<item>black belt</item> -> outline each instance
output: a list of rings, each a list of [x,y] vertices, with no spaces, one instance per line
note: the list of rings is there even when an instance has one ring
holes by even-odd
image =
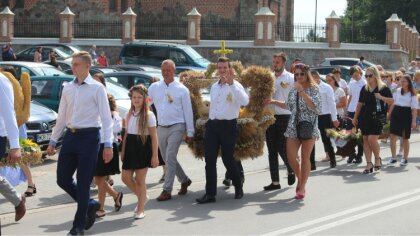
[[[276,114],[273,116],[278,117],[292,116],[289,114]]]
[[[97,131],[101,128],[99,127],[80,128],[78,129],[74,128],[71,128],[67,127],[67,130],[71,133],[77,133],[90,132]]]
[[[159,127],[168,128],[172,127],[173,126],[179,124],[183,124],[181,123],[174,123],[176,124],[166,125],[158,125]]]
[[[238,119],[225,120],[213,119],[209,119],[209,121],[217,123],[223,123],[236,122],[237,120]]]

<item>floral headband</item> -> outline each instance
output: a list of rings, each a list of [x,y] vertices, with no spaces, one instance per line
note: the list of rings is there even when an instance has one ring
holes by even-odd
[[[131,88],[130,87],[129,93],[129,95],[130,99],[132,97],[132,93],[135,91],[137,91],[141,93],[142,95],[147,96],[148,94],[148,89],[142,84],[138,84],[140,85],[136,85]]]
[[[297,63],[299,64],[295,64],[294,69],[300,69],[304,72],[308,72],[309,70],[309,66],[305,64],[301,63]]]

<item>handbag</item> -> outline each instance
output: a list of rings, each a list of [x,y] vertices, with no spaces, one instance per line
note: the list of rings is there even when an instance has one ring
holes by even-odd
[[[315,120],[314,121],[313,123],[312,123],[308,121],[302,121],[298,122],[299,112],[300,114],[299,103],[299,96],[297,92],[296,106],[297,110],[295,119],[296,121],[296,127],[297,135],[298,139],[303,140],[308,140],[313,138],[312,134],[313,132]]]

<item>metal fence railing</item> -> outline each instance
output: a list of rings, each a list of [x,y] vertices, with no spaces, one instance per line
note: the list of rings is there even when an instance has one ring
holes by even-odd
[[[292,25],[284,24],[280,24],[276,25],[275,30],[276,36],[276,40],[283,41],[306,42],[326,42],[326,31],[327,29],[325,24],[316,24],[316,28],[314,24],[304,24],[298,23]]]
[[[77,21],[77,19],[74,23],[74,37],[77,38],[122,38],[122,24],[121,20],[111,21],[96,20],[94,21]]]
[[[187,21],[181,21],[179,22],[167,23],[163,24],[159,24],[151,22],[141,22],[136,24],[136,38],[147,39],[158,39],[171,40],[169,39],[176,40],[185,40],[187,37]]]
[[[52,38],[56,38],[60,36],[60,20],[50,20],[20,19],[14,19],[14,36],[17,37],[27,38],[29,37]]]
[[[251,22],[233,22],[213,23],[201,22],[201,39],[208,40],[220,40],[218,39],[227,40],[253,40],[255,32],[255,23]]]

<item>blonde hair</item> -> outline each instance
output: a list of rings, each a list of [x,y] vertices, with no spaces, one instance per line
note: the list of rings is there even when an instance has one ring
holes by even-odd
[[[416,71],[413,77],[414,79],[415,81],[418,76],[420,79],[420,70],[416,70]]]
[[[139,115],[137,119],[138,129],[138,133],[140,136],[142,143],[145,144],[147,140],[146,130],[148,127],[147,128],[148,120],[148,113],[149,109],[147,103],[148,95],[148,91],[147,89],[144,85],[140,84],[134,86],[130,88],[129,92],[129,96],[131,100],[132,99],[133,93],[136,92],[142,95],[143,97],[143,102],[141,110],[139,111]],[[134,111],[134,107],[132,104],[128,114],[132,114]]]
[[[366,72],[370,71],[375,79],[377,84],[378,90],[380,90],[384,87],[386,87],[386,85],[382,80],[380,76],[379,70],[378,70],[376,66],[371,66],[366,69]],[[368,82],[366,85],[366,89],[368,92],[371,88]]]
[[[84,51],[80,51],[80,52],[73,53],[72,56],[73,60],[75,58],[79,58],[85,63],[89,65],[93,64],[92,63],[92,58],[88,52]]]

